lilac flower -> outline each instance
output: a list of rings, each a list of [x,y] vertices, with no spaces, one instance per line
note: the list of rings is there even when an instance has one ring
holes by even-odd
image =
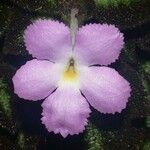
[[[61,22],[49,20],[37,20],[26,28],[24,35],[24,39],[26,48],[32,56],[36,58],[28,62],[17,71],[13,78],[14,90],[17,95],[21,98],[35,101],[45,99],[42,105],[43,109],[41,120],[49,132],[59,133],[65,138],[68,134],[73,135],[82,132],[87,124],[90,112],[89,104],[102,113],[110,113],[121,112],[121,110],[125,108],[131,91],[129,83],[113,69],[105,66],[115,61],[119,56],[120,52],[123,47],[123,35],[114,25],[100,24],[90,24],[76,30],[76,37],[70,34],[70,29]],[[91,66],[95,64],[106,65],[104,66]],[[80,93],[84,93],[84,96]]]

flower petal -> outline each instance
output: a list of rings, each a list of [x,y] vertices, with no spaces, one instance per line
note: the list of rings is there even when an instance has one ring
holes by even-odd
[[[126,107],[126,103],[128,102],[128,98],[130,97],[130,91],[131,91],[129,83],[121,76],[118,73],[118,72],[111,68],[105,67],[96,67],[92,66],[94,67],[87,67],[86,70],[82,71],[81,76],[81,90],[91,105],[96,109],[101,112],[106,113],[112,113],[119,112]]]
[[[39,19],[32,24],[28,26],[24,33],[24,39],[26,47],[30,54],[38,59],[47,59],[53,62],[54,62],[61,59],[62,58],[68,53],[70,53],[71,49],[71,44],[70,33],[69,28],[62,23],[57,22],[59,21],[45,20],[47,19],[43,20]]]
[[[19,97],[30,100],[39,100],[44,98],[50,94],[56,87],[56,81],[58,81],[59,71],[58,67],[54,64],[48,61],[39,61],[35,59],[30,61],[29,61],[18,70],[17,71],[12,80],[13,80],[14,87],[14,91]]]
[[[90,111],[89,106],[85,99],[81,94],[79,90],[69,86],[66,87],[62,86],[64,87],[59,87],[56,91],[45,100],[42,105],[43,109],[42,118],[41,118],[43,125],[44,123],[49,132],[53,131],[55,134],[59,133],[64,137],[65,137],[69,134],[72,135],[77,134],[81,132],[85,129],[85,125],[87,124],[87,119],[89,115]]]
[[[100,64],[101,65],[107,65],[115,61],[119,56],[120,52],[123,47],[124,41],[123,35],[114,25],[100,24],[89,24],[80,28],[76,38],[76,48],[75,52],[77,56],[78,57],[88,65]]]

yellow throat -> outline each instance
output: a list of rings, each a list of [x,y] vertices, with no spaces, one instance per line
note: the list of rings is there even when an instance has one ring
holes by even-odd
[[[75,63],[73,58],[72,57],[69,61],[69,64],[67,70],[64,71],[63,76],[63,80],[68,81],[72,81],[77,80],[78,73],[77,72],[76,68],[75,67]]]

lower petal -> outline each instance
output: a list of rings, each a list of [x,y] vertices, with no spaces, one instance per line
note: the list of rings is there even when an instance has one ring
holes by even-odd
[[[76,89],[73,87],[67,87],[62,86],[64,87],[59,87],[56,91],[45,100],[42,105],[43,109],[42,118],[41,118],[43,125],[44,123],[46,127],[49,132],[53,131],[55,134],[59,133],[64,137],[65,137],[69,134],[71,135],[78,134],[84,130],[88,120],[87,119],[89,116],[90,111],[89,106],[85,99],[81,94],[79,90],[80,89]]]
[[[89,102],[94,108],[103,113],[112,113],[119,112],[126,107],[126,103],[128,102],[128,98],[130,97],[130,91],[131,91],[129,83],[123,77],[118,74],[118,72],[111,68],[105,67],[87,67],[81,74],[81,90]]]

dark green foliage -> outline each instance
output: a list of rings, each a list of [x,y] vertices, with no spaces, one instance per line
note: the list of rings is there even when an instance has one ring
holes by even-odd
[[[121,4],[120,3],[118,7],[112,6],[114,5],[107,7],[99,6],[98,5],[96,9],[94,5],[93,8],[92,15],[91,19],[96,20],[98,21],[96,22],[100,22],[102,23],[106,22],[107,23],[114,24],[120,28],[120,29],[133,28],[140,25],[144,23],[146,23],[150,21],[150,1],[148,0],[141,0],[143,1],[138,1],[134,3],[129,4],[131,5],[125,5]]]
[[[96,126],[91,123],[90,122],[86,129],[87,130],[85,134],[85,142],[87,143],[86,150],[104,150],[103,143],[104,138],[101,132]]]
[[[129,6],[131,3],[134,3],[140,0],[94,0],[96,5],[101,6],[107,7],[112,6],[116,7],[114,6],[118,7],[120,4]]]
[[[5,82],[3,78],[0,78],[0,107],[6,116],[11,117],[11,112],[12,114],[11,110],[12,112],[11,108],[11,104],[10,99],[11,99],[9,94],[8,87],[8,86]]]
[[[10,6],[3,4],[3,6],[1,2],[0,4],[0,14],[1,12],[0,20],[1,24],[0,29],[0,38],[2,36],[8,27],[10,23],[13,16],[13,12]]]
[[[150,127],[150,116],[147,116],[146,119],[146,125],[149,129]]]
[[[82,19],[87,20],[87,22],[95,21],[97,22],[114,24],[120,28],[124,29],[128,28],[132,28],[141,25],[150,21],[150,1],[148,0],[141,0],[143,1],[137,0],[85,0],[79,0],[75,1],[65,0],[60,1],[56,0],[41,0],[37,1],[21,0],[11,0],[12,3],[16,6],[32,13],[46,16],[58,18],[62,20],[62,18],[68,18],[68,12],[69,14],[71,8],[75,7],[79,8],[80,12],[79,18],[82,20]]]
[[[16,141],[16,147],[18,147],[18,149],[23,150],[29,150],[27,149],[31,150],[36,149],[37,145],[39,141],[39,137],[26,135],[25,133],[20,131],[18,134]]]
[[[148,141],[146,141],[142,150],[149,150],[150,148],[150,140]]]

